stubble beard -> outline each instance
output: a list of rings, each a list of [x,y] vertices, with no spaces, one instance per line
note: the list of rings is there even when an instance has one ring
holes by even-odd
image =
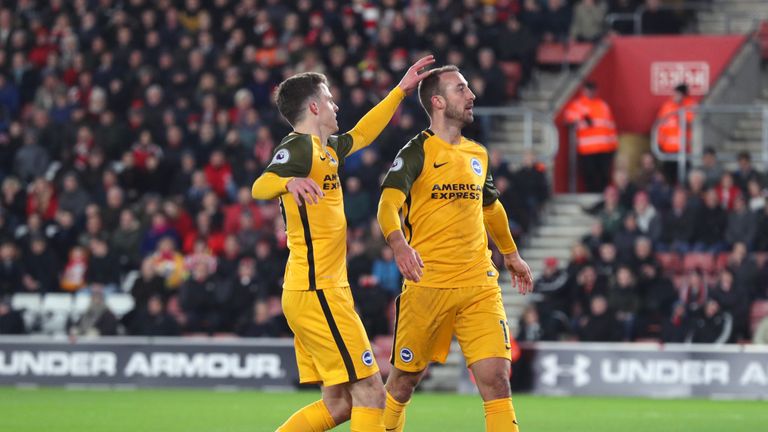
[[[458,108],[454,106],[449,106],[446,108],[445,115],[446,119],[449,119],[458,122],[462,128],[472,123],[474,118],[472,113],[464,110],[464,108]]]

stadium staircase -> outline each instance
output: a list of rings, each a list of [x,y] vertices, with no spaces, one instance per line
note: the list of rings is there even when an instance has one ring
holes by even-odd
[[[753,155],[753,160],[759,165],[759,156],[762,151],[763,122],[761,114],[757,113],[751,114],[744,114],[728,138],[718,150],[719,153],[724,156],[726,160],[735,161],[736,155],[740,152],[745,151]],[[768,67],[763,67],[761,91],[752,102],[756,105],[768,105]],[[734,169],[736,164],[730,164],[728,168]]]
[[[759,19],[768,19],[768,2],[761,0],[711,0],[711,9],[697,12],[697,25],[698,33],[707,34],[717,34],[738,33],[745,34],[755,30]]]

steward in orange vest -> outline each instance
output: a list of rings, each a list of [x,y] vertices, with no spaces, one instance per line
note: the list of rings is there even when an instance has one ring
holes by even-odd
[[[580,165],[584,182],[589,192],[601,192],[609,184],[612,159],[618,145],[616,129],[611,110],[605,101],[596,96],[596,85],[592,82],[587,82],[580,96],[574,100],[566,107],[564,115],[567,123],[575,128],[577,151],[580,157]]]
[[[660,149],[666,153],[677,153],[680,148],[680,129],[679,114],[675,113],[682,108],[697,106],[697,102],[688,95],[688,86],[685,84],[681,84],[676,87],[673,96],[662,105],[656,118],[662,121],[658,131],[658,141]],[[687,152],[690,152],[691,139],[692,135],[692,124],[694,117],[694,111],[689,111],[685,113],[686,120]]]

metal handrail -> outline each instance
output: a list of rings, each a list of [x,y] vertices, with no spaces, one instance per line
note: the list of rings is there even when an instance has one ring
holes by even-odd
[[[678,179],[684,179],[686,174],[686,163],[689,158],[687,150],[691,144],[688,139],[688,123],[686,117],[691,112],[695,114],[694,123],[700,121],[700,114],[761,114],[762,122],[762,146],[761,159],[764,165],[768,167],[768,105],[724,105],[684,107],[669,113],[655,121],[651,130],[651,149],[656,158],[663,161],[678,161]],[[666,153],[661,150],[658,139],[660,126],[674,116],[678,116],[679,134],[679,148],[677,153]],[[703,152],[701,146],[692,145],[690,156],[699,160]]]
[[[523,117],[523,148],[526,150],[533,150],[533,129],[534,123],[539,123],[543,128],[545,148],[539,154],[542,159],[546,159],[549,162],[553,160],[559,149],[559,133],[554,121],[552,113],[538,111],[527,107],[513,106],[505,107],[476,107],[472,110],[476,116],[487,119],[492,116]],[[485,136],[489,136],[490,126],[490,122],[482,120],[481,124],[485,132]]]

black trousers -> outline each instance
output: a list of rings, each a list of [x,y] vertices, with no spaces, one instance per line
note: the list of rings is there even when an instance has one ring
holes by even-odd
[[[581,176],[587,192],[603,192],[606,187],[611,183],[611,171],[614,154],[612,151],[611,153],[599,153],[587,155],[580,155],[579,161]]]

